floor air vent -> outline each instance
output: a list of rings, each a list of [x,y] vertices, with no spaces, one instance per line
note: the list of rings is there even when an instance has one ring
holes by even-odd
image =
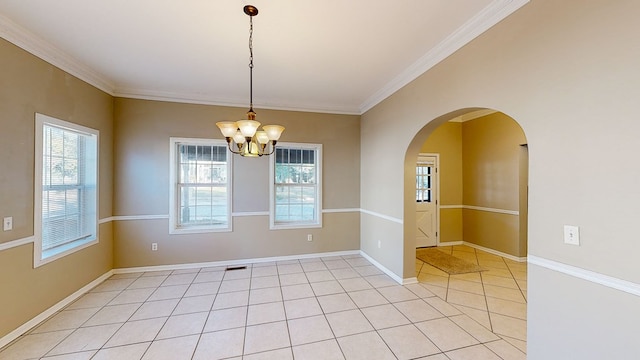
[[[242,270],[247,268],[247,266],[230,266],[225,269],[225,271]]]

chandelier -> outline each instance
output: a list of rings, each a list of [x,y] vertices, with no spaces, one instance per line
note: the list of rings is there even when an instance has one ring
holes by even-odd
[[[248,5],[243,7],[244,13],[248,15],[250,20],[249,39],[249,50],[250,88],[250,106],[248,111],[246,120],[217,122],[216,124],[227,141],[228,147],[231,152],[246,157],[256,157],[266,155],[271,155],[275,150],[276,144],[285,128],[279,125],[266,125],[259,131],[260,122],[255,120],[256,114],[253,108],[253,48],[252,44],[253,36],[253,17],[258,14],[258,9],[254,6]],[[235,146],[231,144],[235,142]]]

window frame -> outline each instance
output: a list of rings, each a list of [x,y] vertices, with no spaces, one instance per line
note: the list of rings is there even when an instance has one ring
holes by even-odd
[[[322,144],[308,143],[278,142],[277,149],[289,148],[291,149],[314,150],[316,156],[315,160],[316,174],[316,207],[315,218],[311,221],[303,221],[281,222],[276,222],[275,201],[276,192],[275,175],[276,153],[270,155],[270,171],[269,175],[270,191],[270,230],[293,229],[318,228],[322,228],[322,168]]]
[[[99,130],[94,129],[41,114],[35,113],[34,186],[34,268],[44,265],[93,245],[99,243],[99,173],[100,141]],[[78,239],[47,250],[43,250],[43,193],[44,189],[43,180],[44,173],[43,169],[44,159],[44,129],[45,125],[62,129],[69,132],[79,133],[94,140],[95,146],[95,184],[88,184],[84,183],[82,187],[95,186],[93,204],[92,209],[88,210],[94,212],[93,223],[91,227],[91,232],[87,237]],[[93,170],[88,168],[85,174]]]
[[[233,160],[232,153],[228,150],[227,141],[216,139],[170,137],[170,162],[169,221],[169,234],[195,234],[202,233],[233,232],[233,227],[232,207],[233,189]],[[214,225],[199,225],[180,227],[178,225],[178,220],[180,203],[178,187],[178,173],[179,169],[178,164],[178,153],[177,148],[179,144],[201,146],[220,146],[226,148],[227,160],[227,226],[223,227]]]

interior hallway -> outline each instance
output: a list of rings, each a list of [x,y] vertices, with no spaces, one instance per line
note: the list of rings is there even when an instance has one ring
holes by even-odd
[[[522,324],[525,289],[526,266],[466,247],[443,248],[468,260],[474,259],[491,270],[479,274],[446,276],[420,261],[416,270],[421,283],[401,286],[359,255],[305,259],[279,262],[246,264],[247,269],[228,271],[221,267],[115,275],[4,349],[0,354],[0,359],[155,359],[348,359],[513,360],[526,358]]]

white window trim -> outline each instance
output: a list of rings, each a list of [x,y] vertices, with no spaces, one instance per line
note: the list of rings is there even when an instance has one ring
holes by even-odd
[[[317,202],[316,217],[314,221],[310,222],[298,222],[283,224],[277,224],[275,220],[275,158],[276,160],[275,152],[270,157],[270,172],[269,176],[270,188],[270,210],[269,214],[270,218],[270,230],[293,229],[316,228],[321,228],[323,215],[322,200],[322,144],[282,142],[278,142],[277,147],[280,148],[285,148],[289,147],[296,148],[315,150],[317,155],[316,173],[317,181]]]
[[[169,207],[169,234],[193,234],[204,233],[227,232],[233,231],[232,210],[232,187],[233,169],[232,165],[233,159],[231,152],[228,149],[226,141],[215,139],[189,138],[170,137],[170,185],[169,198],[170,202]],[[195,145],[220,146],[227,148],[227,169],[228,189],[227,206],[228,210],[227,217],[227,227],[196,226],[185,228],[179,228],[177,225],[177,215],[179,211],[179,206],[177,188],[177,158],[176,149],[178,143],[186,143]]]
[[[36,112],[35,117],[35,135],[34,188],[34,268],[41,266],[96,244],[99,243],[99,219],[98,221],[100,191],[99,190],[99,159],[100,139],[98,130],[93,129],[65,121],[42,114]],[[59,127],[68,129],[71,131],[84,133],[96,136],[96,199],[95,238],[92,237],[88,239],[78,240],[52,250],[44,251],[49,255],[43,259],[42,240],[42,188],[43,166],[43,128],[44,124],[50,124]]]

